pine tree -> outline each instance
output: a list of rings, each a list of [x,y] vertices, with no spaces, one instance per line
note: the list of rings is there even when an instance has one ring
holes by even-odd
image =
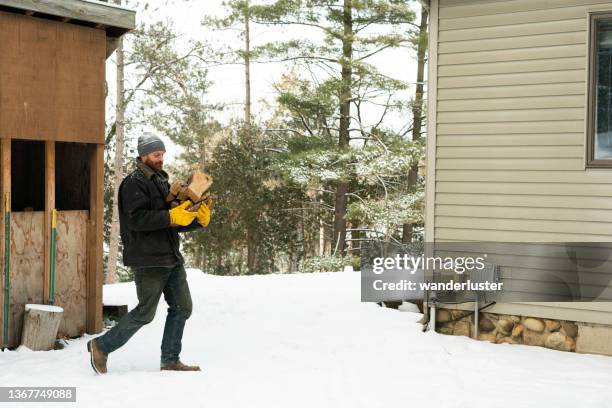
[[[398,81],[391,81],[380,74],[367,60],[387,49],[401,46],[409,41],[408,27],[415,26],[412,22],[414,14],[405,1],[368,1],[352,0],[334,1],[312,0],[278,0],[270,5],[251,6],[250,11],[254,21],[261,24],[280,26],[307,27],[318,31],[323,37],[321,41],[315,41],[305,38],[274,42],[258,48],[255,52],[260,55],[283,60],[301,62],[313,73],[313,67],[319,71],[331,73],[323,86],[333,91],[336,99],[337,117],[329,118],[327,132],[334,136],[341,154],[350,155],[349,150],[355,133],[361,138],[370,136],[360,123],[356,128],[351,127],[356,121],[355,112],[358,108],[359,88],[376,84],[380,87],[402,87]],[[345,253],[347,197],[351,194],[350,181],[343,177],[337,177],[335,181],[334,218],[333,232],[335,252],[341,255]]]

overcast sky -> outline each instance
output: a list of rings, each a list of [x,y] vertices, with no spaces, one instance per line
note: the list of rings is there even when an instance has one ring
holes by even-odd
[[[172,23],[176,32],[180,33],[184,39],[193,38],[205,40],[213,46],[224,44],[242,45],[237,31],[216,32],[204,27],[200,23],[204,15],[221,16],[225,14],[222,0],[152,0],[148,11],[143,10],[141,5],[134,7],[134,0],[125,7],[137,9],[137,23],[161,21],[168,21]],[[218,118],[222,120],[242,115],[244,96],[244,68],[240,64],[210,68],[209,77],[213,84],[207,97],[210,102],[223,102],[229,104],[227,110]],[[275,96],[273,85],[290,68],[287,64],[277,63],[275,64],[253,64],[251,70],[251,88],[254,114],[261,113],[265,105],[262,101],[273,103]],[[391,77],[408,82],[414,82],[416,75],[416,63],[414,52],[404,49],[396,49],[383,52],[370,60],[381,72]],[[307,38],[318,35],[316,30],[292,27],[284,30],[276,27],[265,27],[254,25],[251,28],[253,46],[280,38],[297,37]],[[115,69],[113,56],[107,60],[107,79],[109,86],[109,99],[107,117],[114,117],[114,99]],[[166,160],[172,160],[177,153],[176,147],[165,137],[167,147]],[[135,146],[138,134],[128,134],[127,139],[128,146]],[[391,116],[388,121],[399,122],[405,119]],[[419,11],[415,1],[415,12]]]

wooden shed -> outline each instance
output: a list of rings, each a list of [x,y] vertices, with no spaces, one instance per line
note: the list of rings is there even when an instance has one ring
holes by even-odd
[[[612,243],[612,0],[431,0],[421,2],[430,7],[426,213],[426,241],[546,242]],[[577,351],[612,354],[612,302],[551,302],[499,303],[486,310],[493,315],[547,320],[546,330],[560,327],[556,322],[575,322],[579,329],[569,328]],[[526,257],[509,257],[511,265],[502,265],[502,278],[509,287],[536,287],[540,283],[526,265]],[[603,269],[587,276],[590,289],[612,294],[611,269]],[[530,319],[531,327],[544,327]],[[506,341],[520,342],[517,336]]]
[[[112,53],[120,36],[135,27],[135,12],[103,2],[78,0],[0,0],[0,156],[2,162],[0,188],[2,214],[0,232],[1,242],[2,278],[0,284],[0,325],[3,329],[3,346],[19,346],[25,303],[48,303],[51,295],[55,305],[65,308],[59,336],[72,336],[100,332],[102,327],[103,243],[103,158],[105,135],[105,65],[107,57]],[[52,213],[56,209],[56,251],[51,255]],[[54,283],[50,281],[52,257],[55,277]]]

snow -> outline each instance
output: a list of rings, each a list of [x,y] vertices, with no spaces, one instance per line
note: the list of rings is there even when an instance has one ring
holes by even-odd
[[[415,304],[410,302],[402,301],[402,302],[398,307],[399,311],[405,312],[420,313],[418,306]]]
[[[77,386],[77,403],[53,403],[53,407],[123,407],[127,406],[166,407],[352,407],[426,406],[431,407],[554,407],[612,407],[612,357],[560,352],[542,348],[508,344],[496,345],[460,337],[421,331],[420,314],[379,307],[375,304],[360,302],[360,273],[352,272],[225,277],[202,274],[199,270],[187,270],[195,310],[185,329],[181,358],[185,363],[202,365],[203,372],[159,372],[159,356],[166,306],[162,299],[154,321],[140,330],[126,345],[109,356],[108,375],[94,375],[89,363],[85,342],[95,335],[71,340],[63,350],[43,352],[20,349],[0,353],[0,386]],[[107,303],[128,303],[130,310],[137,303],[134,285],[130,282],[104,286],[104,298]]]
[[[32,310],[32,309],[36,310],[45,311],[49,312],[60,313],[64,311],[62,307],[50,305],[36,304],[26,304],[25,307],[25,311]]]

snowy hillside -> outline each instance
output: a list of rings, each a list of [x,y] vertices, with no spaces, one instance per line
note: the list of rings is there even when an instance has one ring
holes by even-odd
[[[73,341],[63,351],[33,352],[26,349],[0,353],[0,386],[77,386],[77,403],[65,403],[71,407],[208,407],[213,408],[266,407],[369,407],[516,407],[595,408],[612,407],[612,357],[567,353],[519,345],[495,345],[460,337],[421,332],[417,314],[382,308],[360,302],[360,274],[355,272],[233,277],[206,276],[197,270],[189,270],[188,275],[195,309],[184,330],[182,361],[202,365],[203,372],[159,372],[159,356],[166,306],[162,299],[153,323],[143,328],[121,349],[109,356],[108,375],[96,376],[91,369],[85,344],[91,336]],[[105,303],[128,303],[130,308],[135,307],[136,297],[133,282],[104,286]]]

